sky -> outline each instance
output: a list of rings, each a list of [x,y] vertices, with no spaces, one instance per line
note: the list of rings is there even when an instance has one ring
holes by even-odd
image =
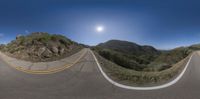
[[[150,45],[155,47],[159,49],[171,49],[176,47],[185,46],[196,44],[200,43],[200,1],[190,0],[123,0],[0,0],[0,43],[5,44],[15,39],[16,35],[20,34],[25,35],[34,32],[47,32],[53,34],[61,34],[77,42],[89,45],[95,45],[107,41],[111,39],[116,39],[129,41],[137,43],[143,45]],[[100,26],[104,28],[101,32],[96,30]]]

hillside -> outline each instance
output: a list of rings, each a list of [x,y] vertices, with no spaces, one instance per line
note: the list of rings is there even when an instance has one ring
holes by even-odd
[[[161,51],[151,46],[146,46],[148,45],[143,46],[138,44],[126,41],[115,40],[111,40],[104,43],[102,43],[94,47],[93,49],[106,59],[111,61],[115,63],[120,66],[138,71],[159,71],[164,70],[171,67],[174,64],[181,60],[187,56],[188,56],[191,51],[191,49],[184,47],[176,48],[171,50],[165,51]]]
[[[96,51],[102,56],[107,59],[121,66],[129,69],[133,69],[139,71],[140,71],[147,67],[147,65],[151,63],[153,61],[159,56],[161,52],[155,49],[154,47],[150,46],[142,46],[135,43],[130,42],[126,41],[115,40],[111,40],[104,43],[102,43],[93,48]]]
[[[152,63],[148,64],[148,68],[145,70],[150,71],[161,71],[167,69],[171,67],[175,64],[183,59],[189,55],[193,50],[193,49],[188,48],[190,47],[180,47],[178,48],[177,48],[170,50],[166,52],[164,52],[157,57]]]
[[[55,34],[50,34],[43,32],[35,32],[25,36],[21,35],[18,35],[15,40],[12,41],[6,45],[2,46],[1,50],[7,54],[13,57],[20,59],[37,62],[40,61],[50,61],[59,59],[70,55],[74,53],[82,48],[79,44],[73,41],[72,41],[64,36]]]

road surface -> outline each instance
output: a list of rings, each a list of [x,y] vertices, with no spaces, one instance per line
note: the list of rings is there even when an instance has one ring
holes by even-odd
[[[106,80],[99,70],[95,61],[91,53],[88,49],[84,56],[73,66],[62,71],[57,73],[41,75],[35,74],[30,74],[19,71],[13,68],[1,59],[0,60],[0,99],[200,99],[200,57],[196,52],[193,56],[186,71],[183,76],[178,82],[173,85],[163,89],[143,91],[123,89],[113,85]]]

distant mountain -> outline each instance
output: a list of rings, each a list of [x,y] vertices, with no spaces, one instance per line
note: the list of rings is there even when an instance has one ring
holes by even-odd
[[[69,39],[64,36],[55,34],[49,34],[45,32],[35,32],[28,35],[24,35],[26,36],[20,35],[18,35],[15,40],[11,41],[9,44],[2,46],[1,50],[5,52],[9,55],[17,58],[32,61],[41,61],[56,60],[60,58],[64,57],[70,53],[74,52],[82,47],[81,46],[81,45]]]
[[[102,43],[96,46],[100,47],[110,49],[120,52],[130,54],[138,55],[151,54],[158,54],[161,52],[159,51],[153,47],[151,46],[146,46],[148,45],[142,46],[132,42],[117,40],[110,40],[104,43]]]

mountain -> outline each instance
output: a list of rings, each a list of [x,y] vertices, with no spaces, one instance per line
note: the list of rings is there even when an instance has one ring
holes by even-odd
[[[120,66],[130,69],[133,69],[137,71],[160,71],[169,68],[174,64],[181,60],[187,56],[192,52],[192,49],[189,47],[184,47],[176,48],[171,50],[165,51],[158,50],[155,48],[151,46],[145,45],[145,46],[137,44],[132,42],[117,40],[111,40],[104,43],[101,43],[94,47],[93,50],[94,50],[100,55],[106,59],[111,61],[115,63]],[[198,47],[193,48],[194,49]]]
[[[144,45],[146,46],[142,46],[132,42],[117,40],[110,40],[104,43],[102,43],[96,46],[100,47],[110,49],[120,52],[130,54],[138,55],[151,54],[159,54],[160,52],[154,48],[155,47]]]
[[[3,46],[3,48],[1,48],[2,51],[11,56],[17,58],[25,60],[37,62],[40,61],[47,61],[56,60],[62,58],[75,52],[82,48],[79,44],[69,39],[64,36],[55,34],[49,34],[45,32],[35,32],[28,35],[24,35],[26,36],[20,35],[18,35],[15,40],[12,41],[6,45]]]

